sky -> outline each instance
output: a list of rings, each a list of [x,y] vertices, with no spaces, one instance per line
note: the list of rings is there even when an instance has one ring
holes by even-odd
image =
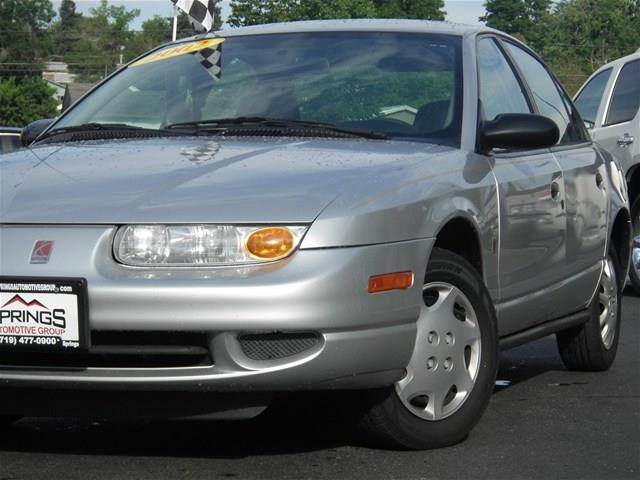
[[[142,22],[155,15],[166,16],[171,16],[173,11],[173,4],[168,0],[109,0],[109,3],[115,5],[123,5],[130,9],[136,9],[140,10],[140,15],[132,24],[132,29],[140,29]],[[447,13],[447,20],[458,23],[475,24],[479,24],[478,17],[484,14],[484,0],[445,0],[445,10]],[[100,0],[74,0],[76,4],[77,10],[83,13],[88,13],[90,9],[98,4]],[[222,16],[225,20],[230,12],[230,0],[224,0],[221,2],[222,10]],[[55,9],[58,10],[61,0],[52,0]]]

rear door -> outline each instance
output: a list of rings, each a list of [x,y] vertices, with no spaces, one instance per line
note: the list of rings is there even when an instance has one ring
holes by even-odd
[[[500,297],[497,303],[500,335],[505,335],[522,329],[555,316],[556,308],[552,290],[555,283],[564,276],[564,268],[566,261],[565,237],[566,221],[562,200],[564,187],[561,167],[549,148],[529,151],[494,151],[489,159],[498,184],[498,194],[500,206],[499,263],[499,285]],[[498,115],[504,113],[530,113],[534,111],[534,107],[499,43],[493,36],[483,36],[478,39],[477,45],[479,93],[481,109],[480,120],[492,120]]]
[[[504,41],[505,47],[528,86],[538,113],[554,120],[560,131],[560,140],[552,150],[562,169],[565,189],[562,201],[566,216],[566,253],[561,276],[557,278],[564,284],[557,290],[563,294],[557,304],[556,314],[561,315],[572,313],[586,306],[591,297],[598,282],[607,242],[607,205],[606,180],[608,175],[603,158],[595,149],[581,120],[569,98],[545,65],[530,52],[512,42]]]

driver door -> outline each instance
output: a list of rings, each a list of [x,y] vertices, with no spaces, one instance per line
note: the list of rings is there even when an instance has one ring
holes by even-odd
[[[493,166],[493,172],[497,182],[500,210],[499,261],[499,298],[496,306],[499,324],[499,334],[503,336],[555,317],[558,313],[556,301],[560,300],[555,284],[564,276],[563,270],[566,257],[566,215],[564,207],[564,182],[562,168],[549,148],[529,151],[494,151],[488,160]],[[478,60],[479,94],[483,119],[490,120],[503,113],[533,113],[534,109],[508,58],[495,38],[490,35],[478,39]]]

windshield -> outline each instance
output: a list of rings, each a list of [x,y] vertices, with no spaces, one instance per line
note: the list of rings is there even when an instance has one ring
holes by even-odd
[[[250,117],[326,123],[342,128],[379,132],[393,138],[415,138],[443,144],[459,145],[462,107],[461,42],[459,37],[441,35],[353,32],[324,32],[221,37],[214,37],[175,44],[156,51],[128,66],[70,110],[54,127],[58,128],[93,123],[123,124],[159,130],[178,123]]]

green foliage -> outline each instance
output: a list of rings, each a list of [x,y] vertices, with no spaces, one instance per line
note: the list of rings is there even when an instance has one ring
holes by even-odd
[[[46,28],[55,15],[50,0],[0,0],[0,62],[7,63],[29,62],[31,64],[38,58],[49,52],[49,39]],[[31,72],[25,71],[25,66],[15,65],[4,65],[0,74],[30,74]],[[28,67],[37,69],[37,64]],[[8,70],[15,70],[9,73]]]
[[[345,18],[365,18],[375,16],[376,10],[372,0],[306,0],[302,2],[295,0],[233,0],[231,4],[232,12],[227,22],[233,26],[238,26],[290,21],[316,19]]]
[[[503,31],[521,39],[534,48],[540,48],[544,40],[544,33],[543,28],[549,17],[550,0],[487,0],[485,4],[486,14],[479,19],[485,22],[487,26]]]
[[[306,0],[302,2],[297,0],[233,0],[231,4],[232,12],[227,22],[233,26],[239,26],[312,19],[369,18],[407,18],[443,20],[445,13],[442,9],[444,5],[443,0]]]
[[[407,18],[416,19],[445,20],[445,13],[443,10],[444,4],[443,0],[374,0],[377,12],[377,17],[382,18]]]
[[[83,19],[82,15],[76,12],[76,6],[74,0],[62,0],[59,12],[59,21],[53,26],[56,51],[55,54],[63,56],[70,52],[74,44],[80,37],[78,30]]]
[[[576,60],[584,71],[593,71],[603,64],[622,56],[632,53],[640,46],[640,0],[609,0],[605,2],[594,0],[567,0],[558,4],[551,19],[545,51],[545,55],[561,61],[571,58]]]
[[[591,73],[602,65],[614,59],[634,52],[640,44],[640,0],[563,0],[553,3],[553,9],[549,0],[487,0],[485,4],[487,14],[479,19],[487,22],[488,26],[501,30],[520,38],[537,50],[553,70],[570,93],[575,92]]]
[[[23,127],[28,123],[37,119],[54,117],[57,113],[56,108],[56,103],[52,96],[54,91],[46,82],[39,77],[25,77],[18,79],[12,77],[0,80],[0,125]]]

